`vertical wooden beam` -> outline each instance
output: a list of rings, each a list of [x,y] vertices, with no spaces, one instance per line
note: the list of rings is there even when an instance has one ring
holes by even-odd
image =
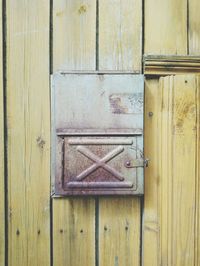
[[[160,102],[159,85],[158,80],[151,79],[145,81],[145,138],[144,142],[145,152],[145,157],[150,159],[149,166],[145,170],[145,180],[144,205],[143,228],[143,260],[144,266],[152,265],[157,266],[159,265],[157,260],[159,247],[159,219],[158,215],[159,201],[159,184],[158,163],[159,159],[158,150],[159,137],[158,130],[158,115],[160,111]]]
[[[125,1],[113,0],[99,0],[99,69],[101,70],[124,71],[141,72],[141,66],[142,58],[141,54],[142,50],[142,1],[134,0]],[[123,198],[119,197],[115,199],[105,197],[99,199],[99,230],[98,234],[99,240],[99,266],[110,265],[127,265],[125,266],[140,265],[140,260],[139,252],[140,246],[140,199],[136,197]]]
[[[145,32],[144,45],[146,54],[180,54],[182,55],[187,54],[187,0],[167,0],[163,1],[157,0],[146,0],[145,3]]]
[[[59,266],[66,265],[79,266],[80,264],[84,266],[95,266],[95,251],[94,253],[95,245],[95,206],[93,200],[85,198],[86,199],[60,199],[54,200],[54,222],[53,220],[54,228],[54,232],[53,236],[54,244],[54,265]]]
[[[96,64],[96,1],[90,0],[83,1],[79,0],[53,0],[53,69],[56,71],[61,68],[67,70],[95,70]],[[53,260],[55,266],[70,265],[76,266],[77,265],[90,266],[94,266],[95,262],[95,199],[78,198],[66,199],[53,199]]]
[[[115,265],[138,266],[140,261],[140,199],[138,198],[132,199],[122,198],[118,198],[113,199],[109,198],[104,198],[100,199],[100,203],[99,210],[100,214],[99,225],[99,265],[102,266],[106,265],[109,266]]]
[[[168,126],[168,135],[164,127],[161,134],[162,138],[162,143],[166,142],[168,136],[169,142],[167,148],[161,147],[162,155],[161,176],[165,183],[162,185],[162,203],[167,201],[166,210],[162,205],[162,214],[161,235],[163,232],[162,241],[169,244],[167,245],[164,253],[168,255],[168,261],[169,265],[194,265],[194,251],[195,207],[196,173],[196,148],[197,142],[196,138],[197,130],[197,95],[196,76],[180,76],[163,78],[163,117],[167,112],[168,119],[163,118],[163,124]],[[167,95],[166,91],[169,91],[170,95]],[[165,151],[169,151],[168,157]],[[167,242],[165,236],[169,236]]]
[[[132,71],[141,72],[142,42],[142,0],[129,0],[125,1],[117,0],[99,0],[99,70],[110,70]]]
[[[195,265],[200,265],[200,241],[199,237],[200,233],[200,191],[200,76],[197,76],[196,84],[197,86],[197,92],[196,96],[197,106],[197,141],[196,150],[197,154],[196,159],[196,204],[195,208],[196,212],[196,218],[195,216],[196,221],[195,228]]]
[[[8,260],[9,265],[50,265],[50,153],[50,117],[49,84],[49,0],[42,1],[38,0],[32,1],[22,1],[8,0],[6,10],[7,14],[7,114],[8,136],[8,207],[9,209]]]
[[[189,21],[188,22],[188,36],[189,54],[192,55],[199,55],[200,51],[200,34],[199,30],[200,26],[200,18],[199,14],[200,6],[200,1],[196,0],[189,0],[188,3],[189,3],[188,8]]]
[[[197,228],[195,225],[195,205],[198,178],[197,173],[197,144],[200,142],[197,139],[197,130],[199,127],[197,117],[197,109],[198,105],[197,96],[197,88],[196,77],[193,75],[181,75],[162,78],[158,87],[155,81],[148,81],[147,100],[151,101],[151,94],[157,100],[153,111],[151,104],[147,105],[146,114],[153,112],[153,115],[146,117],[146,132],[152,129],[157,131],[154,137],[149,134],[146,145],[146,156],[151,157],[151,162],[147,171],[145,189],[144,235],[144,265],[168,265],[173,266],[190,265],[194,265],[195,256],[195,231]],[[153,95],[153,91],[157,93]]]
[[[53,3],[53,66],[54,72],[61,69],[70,70],[94,70],[96,63],[95,53],[96,47],[96,1],[92,0],[84,0],[86,1],[78,0],[54,0]]]
[[[2,0],[0,2],[0,196],[1,194],[0,203],[0,265],[4,265],[4,261],[5,257],[4,258],[5,250],[5,223],[4,198],[4,192],[5,194],[4,185],[4,102],[3,81],[3,30],[2,25],[3,27],[2,8]]]
[[[147,80],[145,88],[145,138],[145,156],[151,159],[149,166],[146,170],[145,177],[144,217],[143,250],[143,258],[144,266],[149,265],[153,265],[157,266],[161,264],[171,265],[162,251],[164,249],[166,236],[169,232],[164,233],[165,227],[160,228],[165,222],[161,216],[161,211],[167,209],[166,205],[170,199],[171,188],[168,188],[169,194],[169,198],[163,199],[160,192],[166,188],[169,176],[165,181],[166,174],[162,177],[160,171],[165,168],[166,160],[163,153],[165,153],[169,156],[171,145],[166,146],[166,141],[161,134],[165,132],[160,130],[165,127],[167,133],[167,113],[163,114],[162,107],[163,96],[157,80]],[[144,8],[145,12],[144,17],[145,24],[144,48],[146,54],[167,54],[171,55],[176,54],[187,54],[187,0],[180,0],[176,1],[170,0],[165,1],[153,0],[146,0]],[[170,167],[169,163],[167,169],[168,176],[172,174],[168,171]],[[166,135],[168,142],[171,135]],[[160,161],[164,163],[161,168]],[[163,148],[161,154],[161,146]],[[171,96],[169,95],[168,101]],[[167,96],[165,98],[167,102]]]

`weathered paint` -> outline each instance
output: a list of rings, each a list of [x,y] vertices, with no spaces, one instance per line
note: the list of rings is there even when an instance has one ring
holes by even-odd
[[[52,162],[55,168],[52,173],[52,180],[55,180],[55,195],[62,195],[139,195],[143,194],[143,170],[137,168],[143,168],[144,164],[141,164],[136,167],[127,167],[126,162],[141,159],[143,160],[143,101],[144,93],[143,88],[144,84],[143,75],[123,75],[117,74],[113,75],[93,74],[63,74],[58,73],[52,76],[52,132],[53,136]]]

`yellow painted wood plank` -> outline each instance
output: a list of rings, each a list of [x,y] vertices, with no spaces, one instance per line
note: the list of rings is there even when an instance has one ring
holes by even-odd
[[[80,1],[82,0],[53,0],[53,67],[54,71],[59,69],[72,70],[95,70],[96,64],[96,1],[90,0]],[[55,266],[67,265],[72,266],[80,265],[87,266],[93,266],[95,263],[95,199],[77,198],[70,199],[67,198],[63,199],[53,199],[53,260]],[[79,222],[84,231],[80,233]],[[63,227],[63,234],[60,231]],[[76,216],[76,222],[74,219]]]
[[[159,91],[159,84],[157,79],[145,80],[145,132],[144,136],[145,157],[150,159],[149,166],[145,170],[145,179],[144,204],[143,227],[143,262],[145,266],[149,266],[150,265],[155,266],[159,265],[157,259],[159,247],[159,221],[158,216],[159,188],[159,184],[158,163],[159,159],[158,150],[159,137],[158,130],[158,115],[160,111],[160,103],[161,97]]]
[[[174,105],[173,116],[173,124],[172,133],[173,141],[172,146],[173,158],[171,158],[172,162],[172,203],[173,205],[171,215],[172,230],[171,233],[172,265],[194,265],[194,233],[195,211],[194,207],[195,203],[196,169],[196,149],[197,141],[196,143],[197,125],[197,92],[195,76],[176,76],[174,80],[173,107]]]
[[[198,250],[198,241],[195,235],[198,225],[195,219],[195,215],[197,208],[195,201],[198,196],[196,187],[198,178],[196,169],[197,153],[197,127],[197,106],[198,108],[196,77],[193,75],[180,75],[180,76],[161,78],[158,88],[156,81],[148,81],[148,85],[146,91],[146,109],[147,114],[152,108],[151,96],[156,103],[154,106],[153,116],[145,118],[146,124],[146,132],[155,131],[150,133],[145,145],[146,149],[145,154],[150,157],[151,161],[148,171],[146,169],[145,188],[144,219],[144,265],[168,265],[173,266],[194,265],[195,245]],[[154,132],[156,136],[151,136]],[[158,100],[154,99],[158,96]],[[158,91],[157,93],[151,93]]]
[[[145,36],[144,41],[145,53],[150,54],[180,54],[182,55],[187,54],[187,0],[167,0],[163,1],[157,0],[145,0],[145,19],[144,17],[145,25],[144,27],[145,31]]]
[[[4,233],[5,227],[5,218],[4,213],[5,215],[4,206],[4,156],[4,103],[3,82],[3,46],[2,48],[3,42],[2,21],[2,0],[0,2],[0,265],[4,265],[5,244],[5,237]]]
[[[199,77],[198,75],[196,85],[197,83],[197,143],[196,148],[197,148],[196,167],[196,217],[195,238],[195,265],[200,265],[200,241],[199,237],[200,233],[200,191],[200,75]]]
[[[159,218],[159,226],[160,230],[159,241],[160,244],[158,252],[158,266],[161,261],[165,265],[172,265],[172,256],[171,252],[172,248],[171,234],[173,229],[172,228],[172,224],[173,222],[171,214],[173,208],[172,194],[173,186],[172,182],[173,174],[173,162],[174,158],[172,152],[173,148],[173,141],[174,137],[172,135],[173,126],[172,115],[173,109],[172,105],[173,99],[173,77],[168,77],[165,79],[160,79],[159,87],[160,95],[160,112],[158,116],[158,120],[159,148],[158,153],[159,157],[158,166],[159,182],[160,184],[158,202],[159,210],[158,214]]]
[[[8,0],[6,5],[7,21],[7,113],[8,135],[8,204],[9,211],[8,231],[8,261],[9,265],[44,265],[50,266],[50,117],[49,86],[49,0],[42,1],[38,0],[32,1],[20,1]]]
[[[53,233],[54,249],[54,266],[62,266],[66,265],[73,266],[80,266],[78,265],[87,266],[95,266],[95,251],[94,253],[95,245],[95,206],[92,200],[86,198],[84,199],[54,199],[53,203],[54,215],[53,223],[54,229]]]
[[[113,70],[134,71],[141,72],[142,50],[142,0],[128,0],[124,1],[118,0],[99,0],[99,70]]]
[[[200,1],[198,0],[189,0],[188,4],[189,18],[189,24],[188,22],[189,29],[188,27],[189,37],[188,35],[189,54],[194,55],[199,55],[200,51],[200,34],[199,30],[200,26],[200,18],[199,14],[200,6]]]
[[[140,199],[138,198],[133,199],[121,198],[103,198],[100,200],[99,211],[99,265],[102,266],[122,265],[131,266],[140,265]]]
[[[99,0],[99,58],[99,70],[124,71],[132,71],[141,72],[141,56],[142,46],[141,42],[142,34],[142,1],[132,0],[125,1],[113,0]],[[99,266],[110,265],[139,265],[140,261],[139,253],[140,243],[140,199],[136,197],[123,198],[119,197],[115,199],[105,197],[99,199]],[[126,222],[130,227],[126,230]],[[104,229],[104,225],[109,228],[106,230]]]
[[[54,71],[62,69],[69,70],[94,70],[96,65],[96,58],[95,54],[96,46],[96,1],[92,0],[54,0],[53,3],[53,67]]]

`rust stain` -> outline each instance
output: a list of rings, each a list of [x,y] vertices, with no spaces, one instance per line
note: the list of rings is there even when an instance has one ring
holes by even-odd
[[[120,97],[112,97],[112,94],[109,99],[110,101],[111,106],[113,111],[113,113],[118,114],[126,114],[128,112],[128,108],[126,108],[126,107],[122,105],[122,102]]]
[[[111,94],[109,97],[110,105],[113,113],[120,114],[139,114],[143,113],[143,95],[140,93],[131,93],[133,94],[127,93],[122,93],[120,94]]]

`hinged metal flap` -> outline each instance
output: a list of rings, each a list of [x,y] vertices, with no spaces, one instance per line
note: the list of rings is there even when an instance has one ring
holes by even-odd
[[[119,133],[128,130],[142,135],[143,129],[143,87],[144,80],[142,75],[134,75],[126,74],[122,75],[118,74],[114,75],[103,74],[99,75],[95,74],[64,74],[56,73],[53,77],[53,82],[54,90],[53,94],[55,123],[55,127],[58,132],[73,129],[76,131],[83,132],[86,130],[89,134],[89,130],[99,132],[106,131],[116,131]]]

